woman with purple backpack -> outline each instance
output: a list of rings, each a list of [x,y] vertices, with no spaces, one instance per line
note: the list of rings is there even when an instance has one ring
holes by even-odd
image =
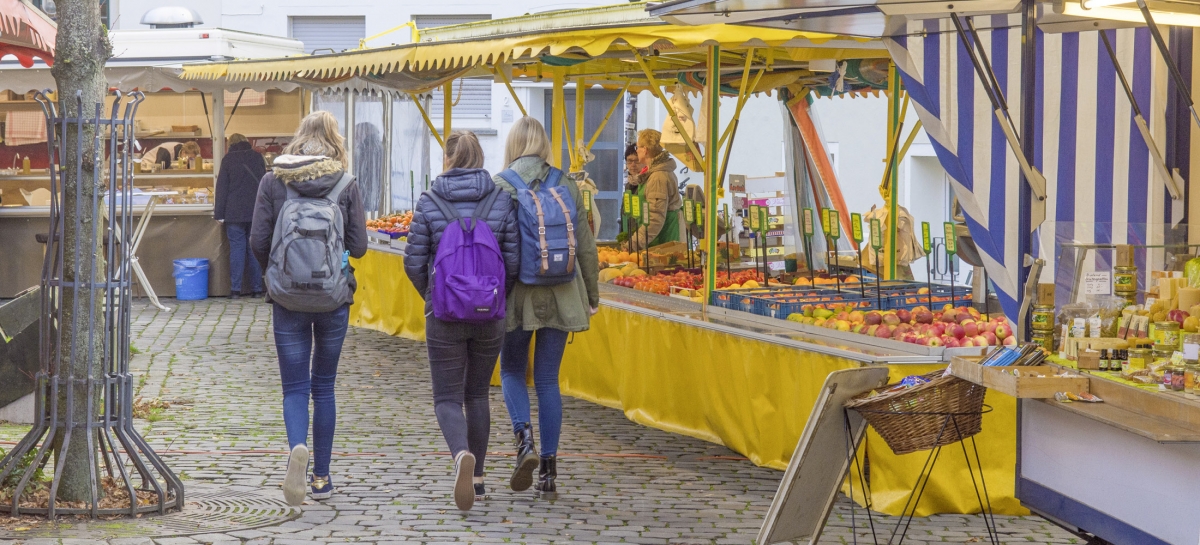
[[[483,167],[484,155],[474,132],[454,130],[445,141],[444,172],[433,181],[431,188],[419,198],[409,231],[404,270],[425,300],[426,333],[436,417],[455,463],[454,500],[458,509],[467,510],[485,494],[483,467],[490,431],[489,385],[505,336],[506,293],[516,284],[519,265],[519,237],[516,213],[512,198],[493,183],[491,176]]]

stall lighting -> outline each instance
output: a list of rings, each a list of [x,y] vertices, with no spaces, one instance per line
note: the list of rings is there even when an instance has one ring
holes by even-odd
[[[1112,0],[1084,0],[1080,2],[1067,1],[1063,3],[1063,14],[1070,16],[1145,24],[1145,19],[1142,13],[1135,5],[1128,8],[1122,7],[1101,6],[1089,8],[1084,6],[1083,2],[1090,6],[1096,6],[1103,2],[1117,3]],[[1155,22],[1161,25],[1178,26],[1200,27],[1200,13],[1152,10]]]
[[[1085,9],[1092,9],[1114,5],[1127,4],[1132,4],[1136,3],[1135,0],[1081,0],[1081,6]]]

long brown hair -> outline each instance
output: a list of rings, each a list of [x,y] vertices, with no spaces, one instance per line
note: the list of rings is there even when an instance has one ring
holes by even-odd
[[[314,111],[305,117],[301,122],[292,140],[285,148],[283,153],[290,155],[325,156],[340,162],[344,167],[347,163],[347,156],[344,144],[344,138],[340,133],[336,119],[328,111]]]
[[[470,169],[476,169],[483,168],[484,162],[484,154],[477,137],[473,132],[465,130],[453,130],[446,140],[444,153],[447,169],[459,168]]]

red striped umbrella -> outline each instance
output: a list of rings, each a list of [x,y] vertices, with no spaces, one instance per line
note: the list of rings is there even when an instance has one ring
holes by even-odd
[[[55,23],[39,10],[20,0],[0,0],[0,58],[9,55],[15,55],[23,67],[32,67],[34,58],[39,58],[48,65],[52,65],[57,31]]]

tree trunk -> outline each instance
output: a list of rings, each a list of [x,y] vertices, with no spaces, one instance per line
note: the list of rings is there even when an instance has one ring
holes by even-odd
[[[94,117],[96,104],[104,104],[107,85],[103,71],[111,50],[106,28],[102,25],[99,0],[57,0],[58,28],[53,75],[56,80],[60,115]],[[82,135],[72,129],[61,135],[60,155],[64,221],[64,281],[72,282],[104,281],[105,270],[100,236],[104,231],[96,224],[102,219],[94,217],[91,204],[94,193],[102,189],[92,182],[97,170],[103,171],[104,156],[96,156],[94,145],[95,127],[86,125]],[[62,329],[60,350],[63,368],[58,373],[82,381],[90,373],[92,378],[102,378],[105,372],[103,293],[92,290],[64,288],[61,294],[62,322],[57,325]],[[97,452],[88,448],[86,424],[94,417],[87,410],[89,396],[93,402],[92,414],[101,411],[99,389],[88,391],[77,382],[72,395],[74,427],[66,451],[62,451],[63,436],[55,439],[55,458],[65,463],[59,483],[58,498],[63,501],[90,501],[92,481],[90,467],[96,462]],[[59,389],[59,415],[66,415],[68,393],[65,387]],[[83,146],[83,162],[77,166],[76,153]],[[84,110],[80,113],[76,96],[80,91]],[[94,267],[87,253],[93,251],[98,255]]]

